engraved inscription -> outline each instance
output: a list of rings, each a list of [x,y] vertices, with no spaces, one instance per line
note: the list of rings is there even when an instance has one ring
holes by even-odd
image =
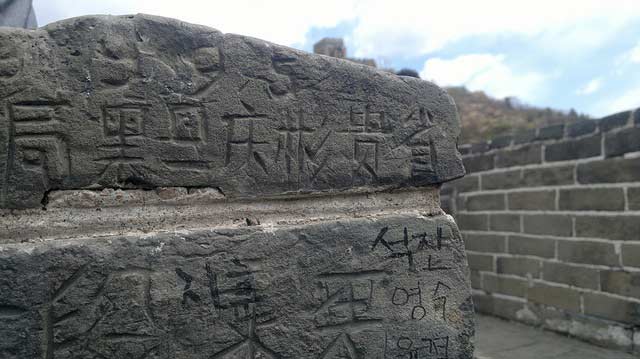
[[[300,182],[304,173],[310,170],[312,182],[320,172],[326,165],[329,159],[327,155],[320,161],[320,154],[327,141],[333,132],[328,130],[314,141],[314,134],[318,131],[305,123],[305,114],[301,110],[293,114],[289,110],[285,125],[277,129],[281,136],[278,146],[278,153],[283,149],[284,156],[285,168],[289,182]]]
[[[2,191],[0,199],[3,205],[7,204],[9,193],[9,188],[14,177],[37,173],[41,181],[47,184],[51,181],[59,182],[69,175],[71,170],[71,161],[70,152],[65,135],[64,125],[58,113],[68,107],[68,103],[49,101],[26,101],[8,105],[9,123],[7,158],[5,165]]]
[[[354,156],[357,166],[353,172],[354,178],[357,178],[361,173],[363,171],[371,176],[376,180],[379,178],[377,173],[379,161],[379,142],[375,140],[362,140],[356,139],[354,143]]]
[[[172,126],[172,136],[174,140],[191,141],[203,141],[207,137],[204,135],[205,129],[205,122],[203,117],[201,108],[195,106],[175,104],[169,106],[171,114]]]
[[[142,269],[127,269],[113,272],[108,275],[97,275],[102,278],[98,283],[91,282],[96,274],[85,265],[78,269],[57,287],[45,309],[44,321],[45,331],[45,348],[44,359],[57,359],[59,352],[61,357],[67,357],[68,353],[75,353],[76,357],[97,357],[111,359],[126,357],[145,359],[156,355],[155,350],[160,344],[160,333],[149,308],[150,272]]]
[[[332,333],[335,337],[320,357],[325,358],[358,358],[352,337],[352,333],[361,331],[365,329],[375,329],[380,327],[383,321],[373,304],[377,283],[387,275],[381,271],[366,271],[362,272],[354,272],[326,273],[319,275],[320,295],[321,303],[314,312],[314,320],[317,328],[322,331]]]
[[[125,105],[109,106],[103,108],[103,133],[105,142],[97,148],[101,151],[101,156],[95,159],[96,162],[102,164],[103,168],[100,174],[100,180],[114,179],[118,182],[122,182],[130,178],[132,174],[136,173],[135,165],[143,163],[144,159],[140,154],[139,145],[132,143],[130,139],[144,137],[144,127],[150,105],[144,104],[123,104]]]
[[[363,111],[354,111],[353,107],[351,107],[349,119],[350,119],[350,126],[349,131],[353,132],[376,133],[389,133],[393,130],[391,123],[385,118],[385,114],[382,112],[372,112],[369,105],[366,105]]]
[[[384,112],[376,112],[372,111],[370,105],[366,105],[362,110],[356,110],[351,106],[349,114],[349,125],[348,130],[339,132],[352,135],[353,141],[353,163],[352,178],[354,183],[367,181],[367,179],[375,181],[379,181],[379,169],[380,159],[382,155],[381,144],[384,140],[393,130],[391,123]]]
[[[405,359],[450,359],[449,351],[450,341],[449,336],[436,335],[422,336],[415,333],[387,333],[386,340],[384,358]]]
[[[403,307],[407,306],[410,310],[410,320],[422,320],[430,313],[427,309],[427,301],[423,292],[424,285],[419,282],[417,282],[415,286],[407,287],[395,287],[391,299],[391,303],[396,306]],[[438,313],[439,313],[442,320],[446,320],[446,313],[447,293],[451,288],[442,281],[438,281],[431,297],[433,304],[433,310]]]
[[[380,230],[371,247],[372,252],[382,247],[387,253],[387,257],[391,259],[400,258],[405,258],[410,271],[424,270],[428,271],[443,270],[451,269],[441,263],[441,259],[433,254],[438,253],[444,248],[449,246],[449,242],[443,237],[443,226],[437,226],[435,235],[431,233],[421,232],[409,234],[408,228],[404,226],[402,238],[394,240],[388,238],[389,227],[384,227]],[[416,257],[418,253],[427,253],[426,263],[417,262]]]
[[[204,276],[197,278],[176,267],[176,273],[179,279],[185,283],[182,289],[182,305],[206,305],[203,296],[197,293],[207,292],[216,320],[222,321],[229,330],[233,331],[240,340],[222,349],[216,351],[207,358],[217,359],[232,358],[236,359],[243,358],[249,359],[260,358],[276,359],[280,357],[271,349],[261,341],[257,332],[263,327],[270,325],[273,320],[271,311],[260,306],[263,299],[258,295],[252,270],[235,258],[227,271],[220,273],[216,272],[209,262],[204,263]],[[195,289],[196,282],[201,288]]]
[[[225,162],[225,166],[230,167],[236,170],[244,168],[250,169],[256,166],[267,175],[269,171],[264,152],[260,150],[264,145],[268,145],[268,142],[256,139],[256,132],[261,130],[262,123],[267,119],[265,117],[243,116],[230,116],[226,118],[228,124],[227,129],[227,136]]]

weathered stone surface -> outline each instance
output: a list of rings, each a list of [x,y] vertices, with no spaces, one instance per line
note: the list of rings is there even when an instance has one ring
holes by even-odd
[[[252,38],[222,33],[209,28],[147,15],[128,16],[90,16],[61,21],[36,30],[0,29],[0,208],[34,208],[47,201],[46,191],[53,189],[150,188],[169,186],[218,188],[228,197],[252,197],[355,188],[397,187],[434,184],[461,177],[465,172],[455,145],[460,125],[452,99],[441,89],[427,81],[395,75],[347,61],[310,54]]]
[[[471,298],[462,241],[454,222],[447,216],[425,217],[416,214],[391,216],[377,219],[349,219],[297,226],[222,228],[131,236],[50,241],[39,243],[7,244],[0,246],[0,357],[8,359],[39,358],[182,358],[471,358],[473,327]]]

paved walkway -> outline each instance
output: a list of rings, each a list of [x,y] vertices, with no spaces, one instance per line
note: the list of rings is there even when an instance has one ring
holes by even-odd
[[[614,359],[637,359],[638,357],[633,355],[597,347],[581,341],[531,327],[522,324],[514,323],[491,317],[477,315],[476,350],[475,355],[477,359]]]

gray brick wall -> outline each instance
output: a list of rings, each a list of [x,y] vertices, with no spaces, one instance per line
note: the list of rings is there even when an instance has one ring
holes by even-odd
[[[607,116],[603,119],[531,130],[497,138],[492,142],[460,146],[468,174],[465,178],[444,185],[441,196],[444,209],[455,216],[465,239],[476,308],[481,312],[534,325],[573,336],[597,344],[640,354],[640,109]]]

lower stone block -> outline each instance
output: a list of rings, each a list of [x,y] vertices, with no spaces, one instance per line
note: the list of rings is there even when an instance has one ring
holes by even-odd
[[[104,238],[90,238],[18,244],[0,245],[0,357],[10,359],[36,358],[59,359],[182,358],[472,358],[473,310],[463,245],[455,224],[448,216],[424,217],[417,215],[399,215],[372,219],[354,219],[281,227],[251,226]]]

